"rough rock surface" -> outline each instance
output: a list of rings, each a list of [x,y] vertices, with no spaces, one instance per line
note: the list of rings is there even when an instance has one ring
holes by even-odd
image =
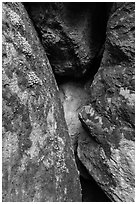
[[[59,75],[64,75],[74,77],[81,77],[90,68],[90,74],[95,71],[93,66],[99,57],[100,56],[99,52],[105,37],[106,22],[110,4],[104,3],[75,3],[69,3],[71,2],[63,3],[64,2],[36,3],[25,3],[25,6],[38,31],[43,44],[46,51],[48,55],[49,60],[55,73]]]
[[[75,150],[75,147],[77,143],[77,138],[82,134],[87,134],[83,128],[80,121],[78,117],[78,113],[82,107],[84,105],[88,102],[89,96],[84,86],[80,83],[75,82],[71,82],[69,81],[59,86],[60,92],[60,96],[62,104],[63,104],[64,112],[65,119],[68,127],[69,135],[70,135],[72,144]]]
[[[133,202],[135,198],[135,191],[134,193],[135,184],[135,133],[135,72],[134,60],[135,54],[135,36],[134,38],[135,28],[134,24],[135,22],[135,4],[130,2],[131,3],[122,3],[111,16],[108,23],[105,50],[100,68],[95,77],[90,89],[91,91],[91,99],[90,104],[82,108],[79,114],[79,117],[83,125],[90,135],[86,138],[84,134],[78,141],[78,157],[82,162],[96,181],[113,201]]]
[[[3,202],[26,202],[71,201],[81,201],[80,186],[74,159],[67,128],[64,118],[63,109],[59,97],[59,92],[52,73],[50,65],[26,11],[21,3],[3,3],[3,15],[3,34],[2,38],[3,46],[3,71],[2,75],[3,79],[3,151]]]

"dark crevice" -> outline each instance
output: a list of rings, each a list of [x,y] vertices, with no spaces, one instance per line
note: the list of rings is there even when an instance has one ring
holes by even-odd
[[[95,180],[91,177],[91,179],[89,180],[86,179],[81,176],[80,175],[80,180],[82,188],[82,201],[85,202],[111,202],[111,201],[104,192],[97,184]]]
[[[43,31],[40,30],[41,26],[37,27],[31,15],[31,10],[30,6],[33,4],[35,10],[40,3],[36,3],[32,2],[32,3],[23,3],[31,19],[38,34],[38,36],[45,49],[47,55],[50,63],[53,69],[53,72],[58,85],[68,82],[72,81],[79,82],[84,85],[85,84],[93,81],[95,75],[99,69],[103,54],[104,50],[104,45],[106,37],[106,31],[108,18],[112,7],[114,3],[99,2],[101,3],[83,3],[85,2],[79,3],[65,3],[67,10],[71,15],[67,17],[70,18],[70,22],[72,19],[72,15],[76,20],[76,24],[78,17],[91,9],[92,17],[94,17],[92,20],[92,27],[91,36],[95,45],[96,43],[99,51],[96,54],[92,62],[90,62],[85,66],[86,70],[82,75],[75,74],[76,70],[78,71],[81,65],[78,58],[73,49],[74,45],[63,31],[58,21],[54,23],[48,22],[46,18],[44,21],[48,23],[49,28],[54,25],[54,29],[60,32],[63,39],[62,43],[66,44],[56,45],[51,47],[47,44],[43,40]],[[111,202],[111,201],[102,189],[98,185],[89,173],[86,168],[79,159],[75,151],[75,158],[78,170],[80,173],[80,179],[82,190],[82,201],[85,202]],[[58,49],[58,46],[63,47],[67,46],[67,44],[71,45],[68,52],[71,59],[74,64],[75,70],[73,75],[66,72],[69,75],[59,74],[55,73],[55,68],[54,64],[56,64],[58,55],[63,63],[64,59],[63,51]],[[56,6],[62,6],[62,3],[54,3],[52,6],[51,3],[43,3],[43,6],[51,7],[48,9],[56,11]],[[51,15],[55,16],[55,13],[51,13]],[[97,138],[92,138],[95,140]],[[84,124],[81,125],[85,126]]]
[[[31,5],[33,4],[32,8],[36,9],[41,3],[36,3],[32,2],[34,3],[24,3],[24,5],[31,19],[38,34],[38,36],[45,49],[46,52],[56,78],[58,84],[60,84],[64,82],[65,81],[69,81],[69,79],[76,81],[82,81],[82,83],[85,83],[90,80],[92,81],[99,68],[103,53],[104,49],[104,44],[106,36],[106,28],[109,15],[113,3],[107,3],[103,2],[97,3],[87,3],[82,2],[78,3],[64,3],[67,9],[68,13],[72,14],[71,15],[71,20],[72,22],[72,17],[74,14],[74,19],[86,12],[91,11],[92,25],[91,32],[89,28],[89,35],[91,35],[92,41],[93,41],[91,46],[95,46],[95,44],[97,48],[100,43],[100,48],[97,49],[99,50],[96,54],[93,60],[85,65],[84,66],[85,71],[86,72],[81,75],[79,71],[83,65],[81,65],[77,55],[75,53],[73,49],[74,46],[72,42],[67,38],[66,33],[63,32],[61,27],[58,21],[54,23],[55,22],[50,22],[49,23],[47,19],[44,19],[45,24],[47,21],[48,25],[47,26],[52,29],[51,25],[52,27],[54,24],[54,30],[59,30],[60,33],[62,38],[65,39],[60,43],[67,43],[64,45],[65,44],[60,45],[56,45],[52,47],[46,43],[48,42],[43,41],[43,32],[45,32],[41,30],[42,25],[37,26],[33,19],[34,17],[32,16],[31,9]],[[66,74],[62,73],[58,74],[56,70],[57,57],[58,55],[60,60],[62,56],[62,63],[64,60],[64,56],[63,51],[60,50],[62,49],[58,49],[58,46],[66,46],[67,48],[67,44],[71,45],[69,49],[68,50],[68,55],[73,63],[73,67],[75,67],[74,73],[70,75],[69,71],[66,70]],[[43,3],[43,8],[45,5],[45,8],[50,7],[49,9],[55,11],[50,15],[55,15],[55,14],[57,7],[61,6],[61,4],[57,3]],[[49,14],[46,13],[45,15],[47,18]]]
[[[79,159],[77,155],[78,154],[75,154],[75,158],[78,169],[80,173],[80,179],[82,191],[82,201],[85,202],[111,202],[111,200],[110,199],[98,185],[94,179],[89,173],[86,168]]]
[[[102,189],[97,183],[91,175],[87,169],[83,164],[79,158],[77,153],[78,143],[79,142],[76,142],[75,147],[74,156],[75,154],[75,160],[77,167],[77,168],[79,172],[79,177],[81,185],[82,192],[81,190],[82,196],[82,202],[112,202],[112,201]],[[91,137],[89,130],[88,130],[86,126],[86,128],[87,136]],[[92,137],[93,142],[97,143],[98,145],[98,142]],[[83,127],[84,129],[85,127],[85,126]]]

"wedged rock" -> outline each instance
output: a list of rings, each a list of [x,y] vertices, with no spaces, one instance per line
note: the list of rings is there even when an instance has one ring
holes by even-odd
[[[134,34],[135,30],[134,24],[135,20],[134,16],[135,14],[135,4],[130,2],[131,3],[123,3],[111,16],[108,22],[107,34],[105,46],[105,50],[100,68],[93,81],[90,88],[91,95],[91,99],[90,103],[82,108],[79,114],[79,117],[83,125],[89,134],[88,138],[83,135],[83,137],[79,138],[78,145],[78,156],[79,158],[96,181],[111,199],[112,201],[133,202],[135,198],[135,119],[135,69],[134,60],[135,50],[134,46],[135,42]]]
[[[81,190],[73,153],[66,123],[64,119],[63,107],[59,98],[59,92],[50,65],[43,48],[41,45],[36,32],[32,25],[27,13],[21,3],[2,3],[3,30],[2,34],[3,50],[3,70],[2,74],[3,90],[3,118],[2,128],[3,134],[3,150],[2,154],[3,158],[3,202],[45,202],[54,201],[58,202],[67,201],[81,201]]]
[[[91,3],[69,2],[63,3],[65,2],[33,3],[35,2],[28,3],[24,3],[24,4],[29,14],[35,25],[41,39],[43,45],[48,55],[49,60],[54,71],[58,75],[62,75],[74,77],[81,77],[90,69],[90,73],[96,72],[94,64],[99,60],[101,55],[100,50],[102,47],[103,42],[104,44],[106,23],[108,16],[110,6],[111,8],[111,3]]]
[[[84,128],[83,128],[81,123],[78,117],[78,113],[83,105],[87,103],[89,99],[89,95],[86,86],[81,83],[70,81],[65,83],[64,83],[59,86],[60,94],[61,101],[63,105],[65,118],[68,127],[69,135],[70,135],[76,162],[80,177],[82,192],[82,201],[85,202],[101,202],[110,201],[99,186],[98,186],[85,167],[79,159],[77,155],[77,153],[78,139],[84,136],[84,137],[88,137],[88,135]]]

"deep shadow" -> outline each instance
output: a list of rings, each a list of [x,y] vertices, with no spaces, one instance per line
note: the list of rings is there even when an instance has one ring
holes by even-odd
[[[82,191],[82,201],[85,202],[112,202],[109,198],[104,192],[98,185],[91,175],[89,173],[87,169],[86,168],[79,159],[75,150],[75,159],[77,166],[78,170],[80,173],[80,179]]]
[[[103,191],[97,184],[93,178],[91,176],[91,179],[89,180],[86,179],[81,176],[80,175],[80,179],[82,190],[82,201],[85,202],[111,202],[111,201]]]
[[[55,3],[47,2],[49,3],[35,2],[24,2],[24,5],[28,13],[34,24],[34,26],[43,45],[51,65],[53,69],[53,71],[56,77],[57,82],[60,83],[60,81],[64,80],[65,78],[64,74],[61,75],[54,72],[57,62],[58,59],[62,60],[63,63],[65,59],[66,59],[62,50],[61,52],[60,46],[63,47],[71,44],[70,40],[66,37],[62,31],[62,27],[59,26],[56,22],[52,22],[51,26],[47,21],[48,15],[53,15],[53,10],[55,14],[58,7],[62,7],[64,4],[66,9],[68,19],[70,16],[70,24],[77,24],[79,18],[83,18],[82,16],[89,12],[92,24],[93,25],[89,25],[90,28],[88,32],[92,39],[92,43],[90,46],[97,47],[98,51],[97,50],[96,55],[93,60],[85,65],[84,64],[86,72],[82,75],[78,74],[81,69],[81,65],[73,49],[73,43],[72,45],[72,49],[68,48],[68,55],[72,61],[76,71],[76,74],[74,71],[74,74],[67,72],[66,73],[67,76],[70,76],[71,80],[74,76],[74,80],[80,79],[79,80],[79,81],[83,81],[85,82],[89,80],[92,80],[94,76],[97,72],[101,61],[104,49],[104,44],[106,36],[106,31],[107,23],[111,8],[113,4],[114,3],[108,2],[71,2]],[[54,25],[54,30],[58,30],[63,39],[63,43],[66,43],[66,45],[63,44],[58,47],[57,42],[55,46],[51,46],[46,44],[44,45],[42,41],[42,37],[41,26],[39,27],[36,26],[37,19],[41,16],[37,14],[37,18],[34,14],[32,17],[32,10],[35,10],[35,12],[41,12],[41,8],[43,8],[51,10],[48,14],[45,14],[45,18],[44,22],[48,24],[49,27]]]

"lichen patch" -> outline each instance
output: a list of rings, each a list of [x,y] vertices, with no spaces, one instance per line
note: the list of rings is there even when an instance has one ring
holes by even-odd
[[[33,51],[32,53],[32,48],[30,44],[25,37],[24,37],[19,33],[21,32],[16,32],[16,42],[15,40],[16,46],[20,46],[18,47],[22,48],[23,53],[28,54],[26,55],[32,56],[33,54],[32,55]]]
[[[43,84],[41,79],[34,73],[36,72],[31,71],[27,73],[28,83],[30,86],[37,85],[42,85]]]
[[[126,89],[128,88],[124,89],[123,86],[121,89],[120,87],[120,92],[118,93],[124,97],[124,98],[128,100],[128,105],[134,106],[135,104],[135,94],[134,93],[130,93],[130,90]]]
[[[11,22],[13,26],[17,26],[21,25],[25,31],[25,27],[23,22],[19,15],[15,12],[9,8],[5,8],[7,9],[7,13]]]

